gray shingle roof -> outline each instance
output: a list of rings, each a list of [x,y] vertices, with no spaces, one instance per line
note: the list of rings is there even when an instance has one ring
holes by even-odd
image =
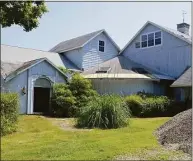
[[[69,60],[62,57],[61,56],[60,54],[52,52],[38,50],[26,48],[12,46],[6,45],[2,45],[1,43],[1,61],[4,62],[14,64],[20,64],[29,61],[42,58],[46,58],[50,61],[55,65],[58,66],[62,66],[66,68],[77,70],[79,70],[77,66],[76,66],[70,61]]]
[[[83,45],[91,39],[98,35],[100,33],[104,31],[105,30],[101,30],[97,31],[84,35],[68,40],[62,42],[56,45],[56,46],[49,50],[51,52],[55,52],[59,53],[63,52],[68,51],[82,47]]]
[[[171,87],[191,87],[192,85],[192,67],[190,67],[186,70],[185,71],[185,72],[172,84]]]
[[[1,61],[1,73],[4,79],[9,76],[14,74],[15,72],[15,74],[21,71],[37,62],[41,60],[42,59],[44,58],[39,58],[41,59],[38,59],[26,62],[20,63],[16,63],[18,64],[6,62]]]
[[[119,54],[122,54],[123,52],[133,41],[141,32],[148,24],[150,24],[157,27],[158,28],[159,28],[164,31],[167,32],[172,35],[190,44],[192,44],[192,37],[189,35],[184,34],[176,30],[175,30],[165,27],[159,25],[150,21],[147,21],[141,28],[130,40],[124,47],[120,52]]]
[[[181,39],[182,39],[189,42],[190,44],[192,41],[192,39],[190,35],[187,35],[176,30],[165,27],[162,28],[164,28],[169,32],[170,32],[177,36],[177,37],[181,37]]]
[[[108,73],[111,74],[137,74],[139,73],[135,71],[134,68],[141,68],[148,72],[150,74],[147,74],[149,77],[157,79],[167,79],[174,80],[174,78],[168,76],[163,74],[164,73],[159,73],[151,69],[144,66],[133,61],[128,58],[127,58],[124,56],[120,55],[102,63],[97,66],[91,68],[87,70],[82,73],[84,75],[94,74],[102,67],[109,67],[111,68]]]
[[[21,63],[16,64],[12,63],[4,62],[1,61],[1,74],[6,81],[8,81],[13,78],[19,74],[23,72],[34,65],[43,61],[46,61],[62,74],[65,78],[67,78],[69,77],[65,74],[59,69],[50,61],[46,58],[41,58],[37,59]]]

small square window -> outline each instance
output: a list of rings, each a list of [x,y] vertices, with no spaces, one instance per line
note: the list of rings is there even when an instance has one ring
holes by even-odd
[[[155,39],[155,45],[160,45],[161,43],[161,38],[157,38],[159,39]]]
[[[104,46],[104,41],[99,41],[99,45],[102,46]]]
[[[140,42],[136,42],[135,44],[135,48],[140,48]]]
[[[142,41],[147,41],[147,35],[142,35]]]
[[[155,40],[157,38],[161,38],[161,31],[157,32],[155,32]]]
[[[100,46],[99,47],[99,51],[104,52],[104,47]]]
[[[147,47],[147,41],[145,41],[141,43],[142,48]]]

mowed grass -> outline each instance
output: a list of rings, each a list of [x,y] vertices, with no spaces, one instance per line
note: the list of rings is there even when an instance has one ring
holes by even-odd
[[[66,131],[53,124],[52,121],[41,116],[27,116],[23,115],[25,116],[20,116],[18,127],[18,132],[10,135],[5,136],[1,138],[1,154],[2,160],[9,160],[7,159],[16,160],[69,160],[89,160],[94,159],[107,160],[115,158],[116,156],[128,154],[135,154],[140,151],[156,148],[160,147],[156,139],[153,135],[153,131],[162,124],[166,122],[170,118],[145,118],[141,119],[135,118],[131,119],[130,124],[128,127],[118,129],[106,130],[94,129],[90,131],[86,130],[73,131]]]

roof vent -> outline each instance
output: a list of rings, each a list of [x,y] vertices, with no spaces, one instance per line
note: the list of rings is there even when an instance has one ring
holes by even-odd
[[[112,69],[109,67],[100,67],[99,70],[96,71],[96,73],[107,73]]]
[[[187,35],[189,35],[189,29],[190,25],[186,23],[182,22],[184,23],[177,24],[177,31],[178,31]]]

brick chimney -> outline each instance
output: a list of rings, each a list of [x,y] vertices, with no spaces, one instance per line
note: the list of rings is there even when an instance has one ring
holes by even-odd
[[[184,23],[177,24],[177,31],[178,31],[187,35],[189,35],[189,29],[190,25],[186,23],[182,22]]]

